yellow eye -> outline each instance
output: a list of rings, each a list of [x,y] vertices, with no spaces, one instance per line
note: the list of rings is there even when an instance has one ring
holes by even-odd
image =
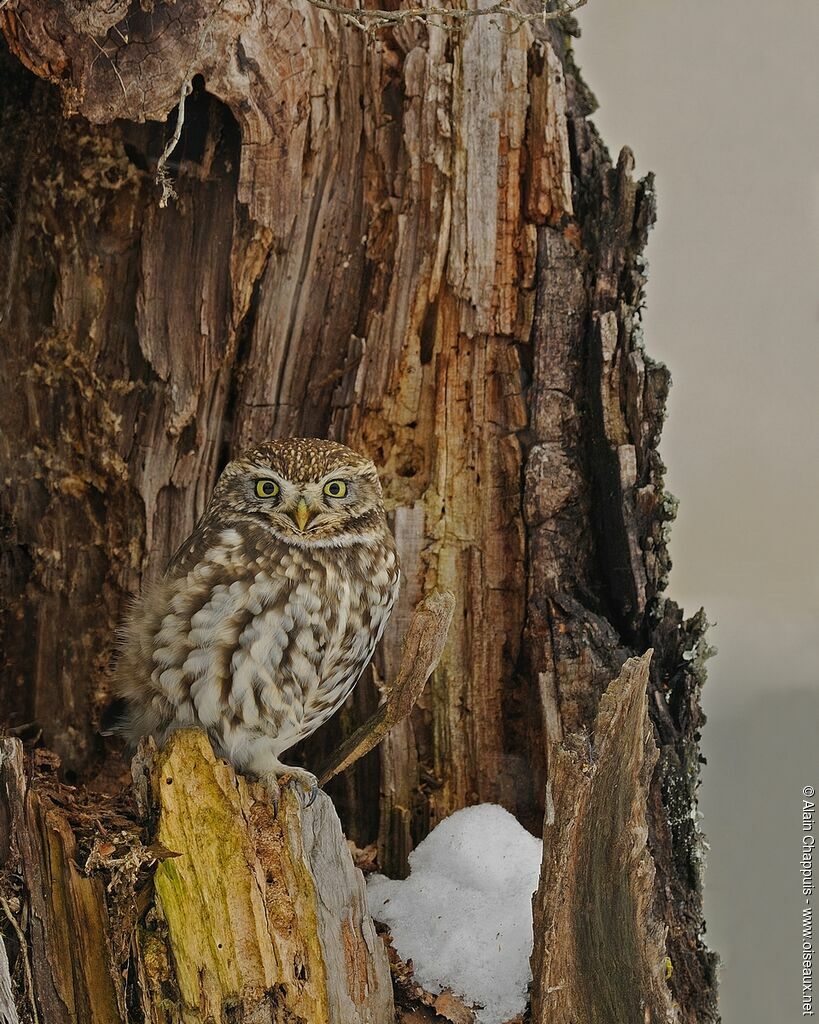
[[[340,498],[346,496],[347,492],[347,484],[342,480],[331,480],[324,485],[324,494],[334,498]]]
[[[279,485],[274,481],[267,479],[256,480],[255,489],[256,495],[261,498],[271,498],[277,496],[280,490]]]

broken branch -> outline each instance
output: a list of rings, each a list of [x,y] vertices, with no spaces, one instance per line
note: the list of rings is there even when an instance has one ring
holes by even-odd
[[[352,9],[324,0],[308,0],[312,5],[318,8],[341,16],[349,23],[363,30],[369,30],[398,25],[411,20],[426,21],[432,16],[457,23],[462,23],[473,18],[495,14],[510,17],[518,28],[527,23],[537,20],[545,22],[555,20],[571,14],[585,6],[588,0],[562,0],[550,11],[545,3],[536,11],[524,13],[503,0],[482,8],[432,7],[413,7],[396,10],[370,9]]]
[[[455,606],[454,596],[448,591],[433,590],[416,608],[405,638],[401,664],[395,682],[377,711],[343,743],[336,753],[317,775],[322,786],[335,776],[348,768],[377,745],[394,726],[408,717],[441,657]]]

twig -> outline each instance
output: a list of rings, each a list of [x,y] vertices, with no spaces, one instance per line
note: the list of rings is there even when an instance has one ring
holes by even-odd
[[[323,785],[336,775],[345,770],[376,746],[394,726],[409,716],[428,679],[439,662],[445,643],[455,604],[454,596],[450,592],[434,590],[416,608],[405,638],[401,664],[394,684],[388,693],[385,701],[369,719],[345,741],[318,774],[319,784]]]
[[[194,52],[188,65],[181,89],[177,110],[177,119],[173,135],[165,147],[157,163],[155,182],[162,187],[162,194],[159,201],[160,208],[166,208],[171,199],[179,199],[166,169],[167,161],[180,140],[185,118],[185,105],[187,97],[191,91],[196,68],[205,38],[212,23],[224,4],[225,0],[220,0],[200,29]]]
[[[29,960],[28,946],[24,935],[5,897],[0,897],[0,904],[16,935],[20,948],[26,984],[27,994],[31,1009],[33,1024],[40,1024],[34,996],[34,987]]]
[[[162,194],[159,201],[159,208],[166,208],[171,199],[179,199],[166,169],[166,164],[171,154],[176,147],[180,139],[184,123],[186,99],[192,89],[192,78],[187,78],[183,83],[178,104],[176,125],[173,135],[166,145],[157,163],[155,182],[162,187]]]
[[[380,9],[351,9],[327,0],[308,0],[313,6],[340,16],[353,25],[365,31],[402,24],[410,20],[427,21],[432,15],[455,22],[464,22],[470,19],[493,14],[506,16],[513,20],[518,28],[537,19],[543,22],[555,20],[572,14],[587,4],[588,0],[560,0],[555,10],[548,10],[544,2],[538,11],[524,13],[509,4],[508,0],[500,0],[483,8],[427,7],[412,7],[391,11]]]

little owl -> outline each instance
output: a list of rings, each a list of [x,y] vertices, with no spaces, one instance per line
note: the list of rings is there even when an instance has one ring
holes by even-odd
[[[348,696],[374,652],[398,594],[399,567],[393,538],[388,528],[377,471],[371,461],[341,444],[325,440],[296,438],[262,443],[228,464],[219,478],[209,504],[193,532],[172,557],[163,577],[143,592],[124,630],[124,644],[116,675],[112,728],[133,743],[150,734],[161,745],[176,728],[199,727],[206,731],[218,755],[262,779],[277,800],[280,776],[288,775],[313,801],[317,780],[310,772],[283,764],[279,756],[330,718]]]

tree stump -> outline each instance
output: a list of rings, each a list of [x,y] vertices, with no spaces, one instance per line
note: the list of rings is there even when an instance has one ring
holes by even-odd
[[[653,907],[655,868],[648,847],[647,817],[651,778],[658,756],[648,712],[647,691],[651,650],[641,658],[629,659],[601,698],[592,743],[577,736],[554,752],[544,828],[544,856],[539,887],[533,899],[534,948],[533,952],[532,1024],[673,1024],[680,1019],[667,984],[671,964],[666,954],[666,930]]]
[[[297,794],[285,787],[276,815],[262,787],[248,782],[215,757],[203,733],[186,729],[173,735],[165,749],[155,755],[150,769],[157,841],[177,855],[162,860],[155,874],[156,912],[161,928],[142,938],[146,953],[156,941],[162,942],[175,969],[182,1020],[195,1024],[212,1020],[217,1024],[233,1021],[305,1019],[343,1024],[383,1024],[392,1014],[392,992],[387,955],[367,912],[362,874],[355,868],[330,798],[320,791],[313,807],[303,808]],[[161,1006],[164,977],[148,974],[153,1007]],[[175,1019],[159,1012],[156,1023]]]
[[[378,750],[328,785],[348,834],[360,846],[377,843],[380,866],[394,876],[406,872],[408,854],[441,818],[476,801],[499,802],[533,832],[540,829],[557,743],[593,728],[602,695],[627,658],[653,648],[648,705],[659,753],[647,800],[648,843],[655,870],[653,894],[674,968],[668,984],[684,1024],[715,1022],[715,959],[705,946],[696,808],[706,621],[666,599],[669,525],[675,510],[658,450],[671,375],[644,346],[645,243],[656,212],[653,178],[636,179],[629,150],[612,161],[590,118],[596,104],[574,63],[572,18],[519,23],[475,0],[456,5],[462,22],[415,14],[414,0],[391,5],[404,22],[371,34],[307,0],[141,0],[13,0],[0,6],[0,196],[0,469],[7,484],[0,494],[1,725],[58,753],[69,778],[87,783],[115,769],[118,753],[94,732],[107,691],[112,636],[133,594],[159,570],[201,513],[220,468],[249,441],[294,435],[334,437],[367,454],[378,464],[402,562],[403,592],[369,678],[356,688],[349,706],[309,741],[304,760],[319,766],[378,705],[377,677],[394,679],[403,630],[418,597],[434,586],[451,588],[456,600],[449,641],[425,695]],[[127,956],[129,900],[108,898],[117,999],[141,990]],[[96,961],[91,940],[89,958],[55,981],[51,1020],[62,1021]],[[62,808],[35,782],[32,814],[78,817],[81,791],[64,791]],[[32,944],[51,923],[37,911],[23,922]],[[7,926],[13,984],[23,984],[13,927]],[[171,176],[179,199],[163,207],[158,172]],[[123,863],[114,873],[132,870],[150,888],[150,870]],[[161,996],[177,1007],[180,995],[163,979]],[[512,13],[537,9],[532,0],[513,0]],[[74,859],[54,832],[55,857]],[[94,851],[81,834],[81,864]]]
[[[2,853],[4,900],[24,947],[15,950],[24,975],[27,1002],[47,1024],[106,1024],[138,1018],[156,1024],[234,1024],[238,1022],[385,1024],[395,1015],[387,954],[366,909],[363,875],[355,868],[330,798],[321,792],[312,808],[303,808],[297,795],[286,788],[276,815],[262,787],[237,776],[229,765],[216,759],[204,734],[190,729],[174,734],[163,751],[143,753],[135,762],[136,778],[148,800],[147,829],[124,832],[101,813],[100,830],[114,841],[94,839],[88,856],[82,857],[68,817],[51,791],[41,789],[24,771],[21,743],[14,739],[0,741],[0,779],[4,843]],[[158,862],[152,884],[139,886],[139,870]]]

